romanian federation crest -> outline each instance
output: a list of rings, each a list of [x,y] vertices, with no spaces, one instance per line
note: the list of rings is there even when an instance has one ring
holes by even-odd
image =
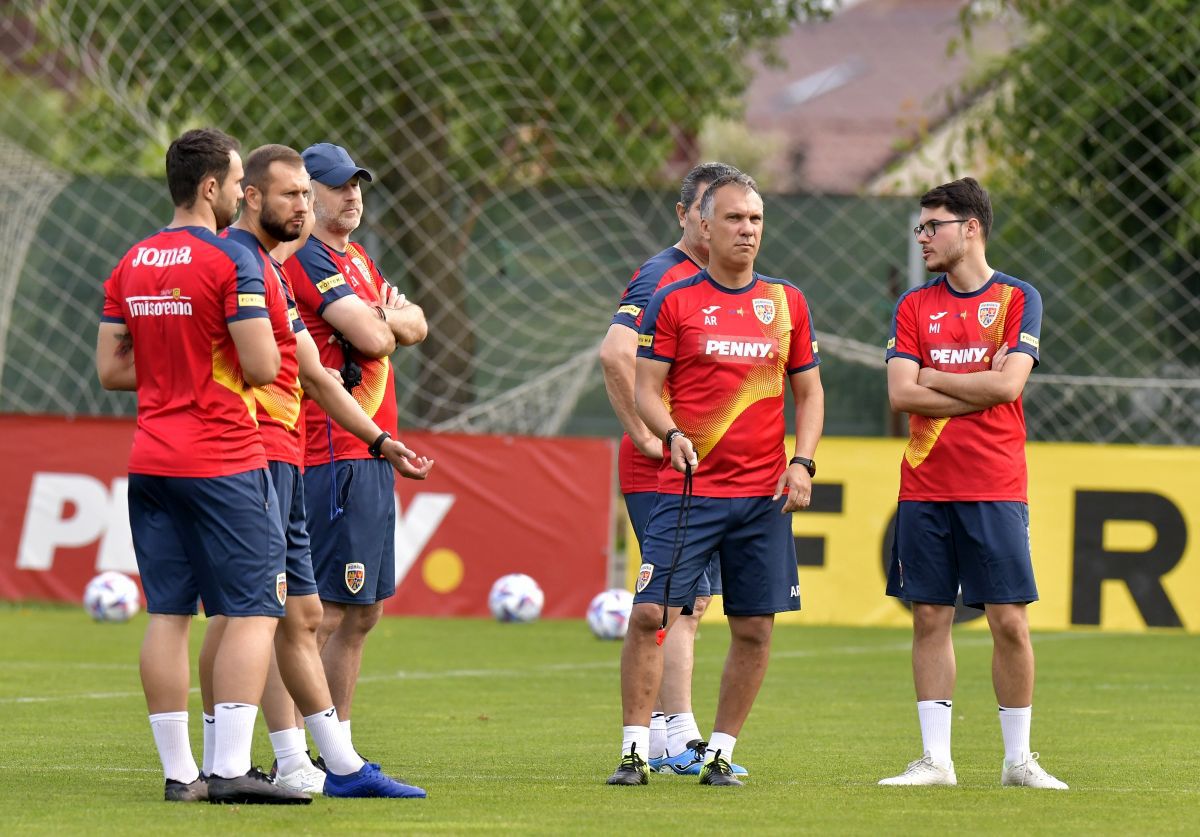
[[[285,604],[287,596],[287,587],[286,572],[279,572],[276,577],[275,592],[277,600],[282,607]]]
[[[352,562],[345,565],[344,581],[347,588],[352,594],[356,594],[363,588],[365,581],[365,564],[358,562]]]
[[[977,315],[979,324],[984,328],[990,327],[994,322],[998,315],[1000,306],[998,301],[986,301],[979,304]]]
[[[752,300],[755,316],[765,325],[770,325],[775,318],[776,310],[774,300],[770,299],[756,298]]]
[[[649,563],[643,563],[640,568],[636,584],[636,592],[641,593],[649,583],[653,574],[654,566]]]

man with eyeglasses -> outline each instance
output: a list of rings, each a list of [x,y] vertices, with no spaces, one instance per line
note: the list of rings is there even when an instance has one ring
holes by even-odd
[[[1022,390],[1038,359],[1042,306],[1039,293],[1027,283],[991,269],[984,254],[993,216],[988,193],[971,177],[938,186],[921,197],[919,223],[914,231],[927,269],[940,275],[898,299],[886,351],[891,408],[910,413],[910,437],[901,465],[901,484],[887,593],[911,605],[914,625],[913,670],[924,753],[900,775],[879,781],[881,785],[957,785],[949,744],[956,669],[951,632],[959,590],[966,605],[984,610],[993,639],[993,680],[1005,753],[1000,784],[1063,790],[1068,786],[1046,772],[1029,746],[1034,668],[1026,608],[1038,598],[1030,557]]]

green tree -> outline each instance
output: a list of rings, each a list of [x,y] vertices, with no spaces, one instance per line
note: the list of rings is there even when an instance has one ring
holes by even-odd
[[[1200,82],[1195,58],[1200,52],[1200,6],[1188,0],[1153,0],[1141,4],[1122,0],[1005,0],[1000,5],[1023,16],[1027,37],[1006,57],[994,78],[995,95],[978,132],[1000,164],[993,182],[1018,201],[1005,212],[1024,219],[1003,234],[1022,236],[1054,222],[1051,215],[1068,210],[1083,220],[1086,239],[1080,273],[1071,278],[1074,308],[1085,311],[1103,290],[1115,324],[1134,326],[1122,335],[1147,362],[1162,363],[1164,353],[1193,362],[1200,360],[1196,336],[1200,329],[1200,179]],[[1085,341],[1084,328],[1097,331],[1095,321],[1079,323],[1077,338]]]
[[[402,252],[415,297],[425,306],[431,326],[416,387],[416,412],[427,424],[445,420],[468,400],[476,344],[467,312],[464,258],[484,201],[508,190],[531,185],[644,185],[660,176],[679,136],[695,136],[705,116],[733,114],[747,82],[746,54],[766,47],[801,17],[825,14],[824,0],[536,0],[355,0],[305,3],[265,0],[251,6],[223,0],[200,5],[167,0],[79,4],[71,0],[23,0],[43,37],[104,95],[101,105],[89,104],[89,118],[101,111],[109,129],[89,136],[109,159],[129,159],[131,144],[161,147],[166,138],[196,124],[218,124],[250,146],[269,141],[302,146],[325,139],[345,145],[377,174],[376,191],[389,199],[370,221],[386,245]]]

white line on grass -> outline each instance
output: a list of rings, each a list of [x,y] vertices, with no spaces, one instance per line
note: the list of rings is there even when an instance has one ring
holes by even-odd
[[[619,659],[579,663],[552,663],[518,669],[481,668],[477,669],[427,670],[401,670],[388,674],[360,676],[358,683],[374,683],[404,680],[469,679],[507,677],[526,677],[531,675],[594,670],[613,670],[619,668]],[[772,652],[774,659],[792,659],[878,653],[890,654],[910,651],[911,642],[870,645],[857,645],[808,650],[804,649]],[[78,700],[102,700],[144,698],[142,691],[111,691],[62,694],[58,695],[1,697],[0,705],[16,705]],[[1078,633],[1063,632],[1050,634],[1035,634],[1035,645],[1045,641],[1102,638],[1109,635],[1099,632]],[[955,641],[957,647],[967,646],[972,647],[990,645],[992,639],[986,633],[979,636],[958,637]],[[46,665],[61,666],[61,661],[47,661]],[[193,688],[190,693],[195,694],[199,689]],[[36,665],[30,660],[27,665]]]

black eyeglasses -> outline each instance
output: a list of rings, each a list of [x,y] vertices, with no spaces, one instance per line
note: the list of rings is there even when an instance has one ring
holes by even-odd
[[[965,223],[971,219],[955,219],[951,220],[931,220],[916,226],[913,230],[914,237],[920,237],[923,233],[932,239],[936,235],[937,229],[941,226],[949,224],[960,224]]]

